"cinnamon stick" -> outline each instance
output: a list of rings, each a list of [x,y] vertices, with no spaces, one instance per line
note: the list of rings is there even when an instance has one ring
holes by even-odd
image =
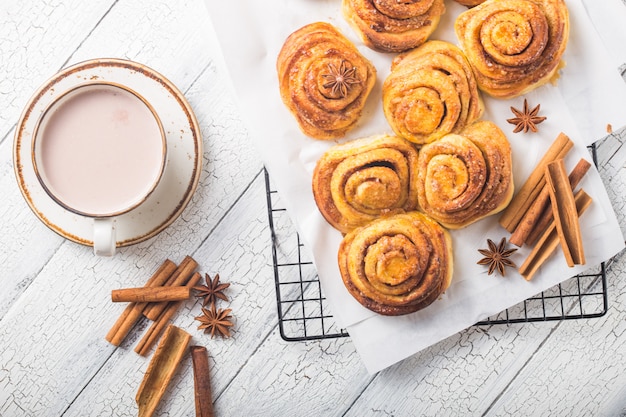
[[[156,286],[148,287],[128,288],[112,290],[111,296],[112,302],[150,302],[173,301],[178,301],[188,299],[191,294],[191,288],[186,287]]]
[[[107,341],[116,346],[119,346],[139,319],[148,303],[130,303],[125,309],[105,337]],[[176,264],[167,258],[149,279],[146,283],[144,287],[159,286],[163,285],[176,269]]]
[[[520,247],[525,243],[532,245],[537,241],[541,233],[547,226],[553,218],[552,211],[550,208],[550,195],[547,186],[544,186],[536,199],[525,214],[511,236],[509,242]],[[568,177],[571,189],[574,190],[589,169],[591,164],[586,160],[581,158],[575,167],[573,168]]]
[[[158,339],[163,330],[180,307],[182,305],[183,301],[168,303],[168,305],[148,329],[143,337],[135,347],[135,352],[142,356],[147,356],[151,349]],[[186,284],[186,288],[191,288],[199,282],[201,278],[201,273],[196,272]]]
[[[515,229],[531,205],[533,201],[537,198],[545,184],[545,179],[544,174],[546,165],[555,160],[564,158],[565,156],[573,146],[573,142],[564,133],[560,133],[534,169],[529,177],[511,201],[508,206],[502,213],[499,222],[506,230],[512,233]]]
[[[171,286],[183,286],[189,279],[198,265],[196,261],[191,256],[186,256],[172,275],[164,285]],[[153,321],[157,320],[163,311],[167,306],[169,302],[165,301],[151,304],[143,311],[144,316]]]
[[[168,385],[171,381],[176,370],[184,354],[191,339],[191,335],[183,330],[171,324],[167,329],[163,338],[159,344],[155,353],[147,369],[143,379],[135,397],[138,408],[138,417],[149,417],[153,415]]]
[[[213,407],[208,354],[206,347],[197,345],[190,347],[193,366],[194,384],[194,390],[196,417],[214,417],[214,411]]]
[[[524,276],[526,280],[530,281],[541,266],[549,257],[559,244],[559,239],[554,220],[544,231],[541,237],[519,269],[520,274]],[[579,190],[575,195],[576,211],[579,218],[590,205],[592,201],[591,197],[583,190]]]
[[[564,161],[561,159],[551,163],[546,166],[546,179],[548,186],[553,215],[554,215],[556,228],[561,246],[567,262],[568,266],[580,265],[585,264],[585,258],[580,227],[577,214],[574,196],[570,186],[565,168]]]
[[[529,245],[535,245],[539,239],[543,230],[552,222],[554,218],[550,205],[548,204],[546,209],[527,238],[525,242]],[[580,171],[577,175],[572,171],[569,178],[572,189],[573,191],[582,178],[586,173],[586,169],[585,172]],[[576,182],[576,175],[581,176]],[[590,165],[587,161],[587,171]],[[578,164],[574,169],[578,168]]]

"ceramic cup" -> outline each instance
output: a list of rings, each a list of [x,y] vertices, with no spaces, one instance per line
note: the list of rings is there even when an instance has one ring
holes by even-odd
[[[167,150],[165,134],[160,119],[148,102],[135,92],[124,86],[103,82],[95,82],[80,85],[59,96],[43,113],[38,122],[33,136],[32,153],[36,176],[47,194],[60,205],[71,212],[94,219],[93,240],[94,251],[97,255],[110,256],[114,254],[116,246],[115,227],[115,217],[131,211],[143,203],[159,183],[165,167]]]

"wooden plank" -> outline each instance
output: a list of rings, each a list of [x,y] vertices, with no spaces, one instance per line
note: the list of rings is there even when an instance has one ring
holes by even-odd
[[[611,296],[611,307],[606,316],[600,319],[567,321],[560,324],[551,336],[531,358],[529,362],[505,390],[487,415],[492,416],[510,414],[565,416],[580,415],[622,415],[626,405],[623,394],[626,390],[626,376],[624,372],[626,361],[626,281],[617,277],[623,277],[626,272],[626,263],[623,258],[612,265],[609,280],[609,292]]]
[[[345,415],[350,416],[358,416],[371,410],[380,410],[393,415],[482,415],[516,375],[536,349],[549,335],[555,323],[543,323],[506,326],[493,326],[486,328],[471,328],[455,335],[380,373]],[[401,396],[395,394],[401,391],[405,394]]]
[[[354,401],[362,396],[363,392],[374,377],[367,373],[349,338],[306,342],[284,342],[277,331],[273,331],[216,401],[216,414],[222,416],[302,416],[340,416],[353,407]],[[393,398],[398,399],[407,395],[407,389],[403,388],[393,393]],[[365,416],[374,415],[371,409],[367,408],[357,411],[356,415]]]

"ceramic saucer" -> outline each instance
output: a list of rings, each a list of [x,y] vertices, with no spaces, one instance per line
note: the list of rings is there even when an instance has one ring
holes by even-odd
[[[27,203],[39,219],[52,230],[69,240],[89,246],[93,244],[93,219],[75,214],[63,208],[48,196],[36,177],[32,160],[31,149],[35,126],[48,105],[64,92],[86,82],[101,80],[122,84],[137,92],[151,104],[161,119],[166,135],[168,153],[164,173],[157,187],[144,203],[127,213],[115,218],[117,237],[116,246],[121,247],[138,243],[154,236],[171,224],[182,212],[189,202],[198,184],[202,166],[202,142],[200,130],[194,113],[181,92],[165,77],[144,65],[122,59],[95,59],[76,64],[59,72],[44,84],[32,97],[23,111],[16,129],[13,154],[15,171],[19,187]]]

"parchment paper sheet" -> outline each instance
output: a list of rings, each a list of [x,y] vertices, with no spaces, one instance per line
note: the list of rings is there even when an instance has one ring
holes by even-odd
[[[325,296],[339,325],[347,329],[368,371],[377,372],[487,317],[503,310],[611,257],[624,247],[624,239],[601,180],[595,168],[590,171],[580,185],[592,196],[594,203],[581,219],[587,263],[584,267],[568,268],[559,249],[530,283],[510,268],[505,279],[496,275],[487,276],[485,267],[475,265],[481,257],[477,249],[486,247],[486,238],[498,241],[509,234],[497,224],[497,217],[491,217],[459,231],[453,231],[455,272],[451,286],[441,298],[424,310],[404,317],[383,317],[370,312],[352,298],[342,283],[337,266],[337,250],[342,236],[327,224],[318,211],[311,193],[311,175],[317,159],[335,142],[313,140],[302,134],[295,120],[280,99],[275,65],[278,53],[287,35],[308,23],[323,21],[331,23],[356,44],[359,49],[378,69],[377,81],[359,125],[349,133],[345,140],[388,132],[392,132],[382,113],[381,85],[388,74],[391,61],[395,55],[376,52],[365,47],[341,16],[339,0],[241,0],[229,2],[205,0],[251,137],[270,173],[273,182],[315,263]],[[541,104],[541,115],[548,116],[536,134],[512,134],[513,126],[505,121],[512,116],[510,105],[521,109],[524,97],[510,100],[496,100],[483,95],[486,110],[483,118],[495,122],[507,135],[512,147],[516,188],[522,184],[559,132],[565,132],[576,144],[565,161],[569,171],[581,156],[590,159],[586,146],[605,136],[608,122],[616,129],[626,124],[626,88],[590,21],[580,0],[567,0],[571,22],[570,38],[564,58],[567,63],[557,85],[546,85],[526,95],[531,106]],[[458,43],[453,27],[454,19],[466,8],[450,0],[446,0],[447,10],[432,38]],[[530,251],[524,247],[512,258],[519,266]]]

